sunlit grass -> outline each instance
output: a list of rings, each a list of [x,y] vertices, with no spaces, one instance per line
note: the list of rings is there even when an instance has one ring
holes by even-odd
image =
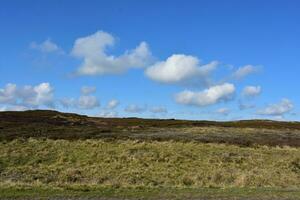
[[[210,144],[176,142],[172,141],[162,142],[149,142],[129,141],[79,140],[74,141],[58,140],[44,140],[31,139],[27,140],[16,140],[0,143],[0,159],[1,185],[68,186],[73,185],[98,186],[119,188],[124,187],[178,187],[201,188],[205,187],[214,188],[249,187],[264,187],[300,189],[300,148],[282,147],[284,148],[262,146],[242,148],[234,145]]]

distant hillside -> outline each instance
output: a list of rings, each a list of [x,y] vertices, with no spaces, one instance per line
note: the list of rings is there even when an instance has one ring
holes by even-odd
[[[196,121],[164,119],[116,118],[104,118],[90,117],[82,115],[45,110],[34,110],[36,111],[12,112],[0,112],[0,140],[10,140],[18,138],[27,138],[31,137],[36,138],[65,139],[71,140],[78,139],[93,139],[97,138],[118,139],[155,140],[167,140],[194,141],[206,143],[227,143],[250,146],[255,144],[270,145],[274,146],[279,145],[300,146],[300,122],[281,122],[265,120],[252,120],[225,122],[205,121]]]

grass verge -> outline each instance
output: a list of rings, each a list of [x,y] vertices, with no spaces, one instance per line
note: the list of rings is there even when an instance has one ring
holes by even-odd
[[[240,200],[250,199],[261,200],[288,200],[286,199],[295,200],[300,199],[300,190],[293,190],[269,188],[228,188],[224,189],[216,188],[147,188],[143,187],[133,188],[122,188],[100,187],[66,187],[60,188],[38,187],[26,187],[0,187],[0,198],[5,199],[76,199],[125,199],[200,199],[206,200],[210,199],[227,200],[231,199]]]

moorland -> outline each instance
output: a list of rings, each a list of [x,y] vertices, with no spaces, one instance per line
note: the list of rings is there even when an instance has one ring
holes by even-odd
[[[106,118],[91,117],[69,113],[44,110],[18,112],[0,112],[0,198],[5,199],[63,199],[67,198],[80,199],[233,199],[300,199],[300,122],[284,122],[265,120],[252,120],[225,122],[177,120],[173,119]]]

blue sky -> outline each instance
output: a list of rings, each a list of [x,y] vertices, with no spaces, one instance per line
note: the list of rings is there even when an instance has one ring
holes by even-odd
[[[113,0],[101,1],[32,1],[4,1],[0,1],[0,110],[49,109],[99,116],[140,117],[227,120],[262,118],[285,120],[299,120],[300,95],[298,93],[300,68],[298,59],[300,50],[300,15],[299,10],[300,2],[295,0],[285,1],[281,0],[267,1],[250,0],[240,1],[236,0],[164,1]]]

